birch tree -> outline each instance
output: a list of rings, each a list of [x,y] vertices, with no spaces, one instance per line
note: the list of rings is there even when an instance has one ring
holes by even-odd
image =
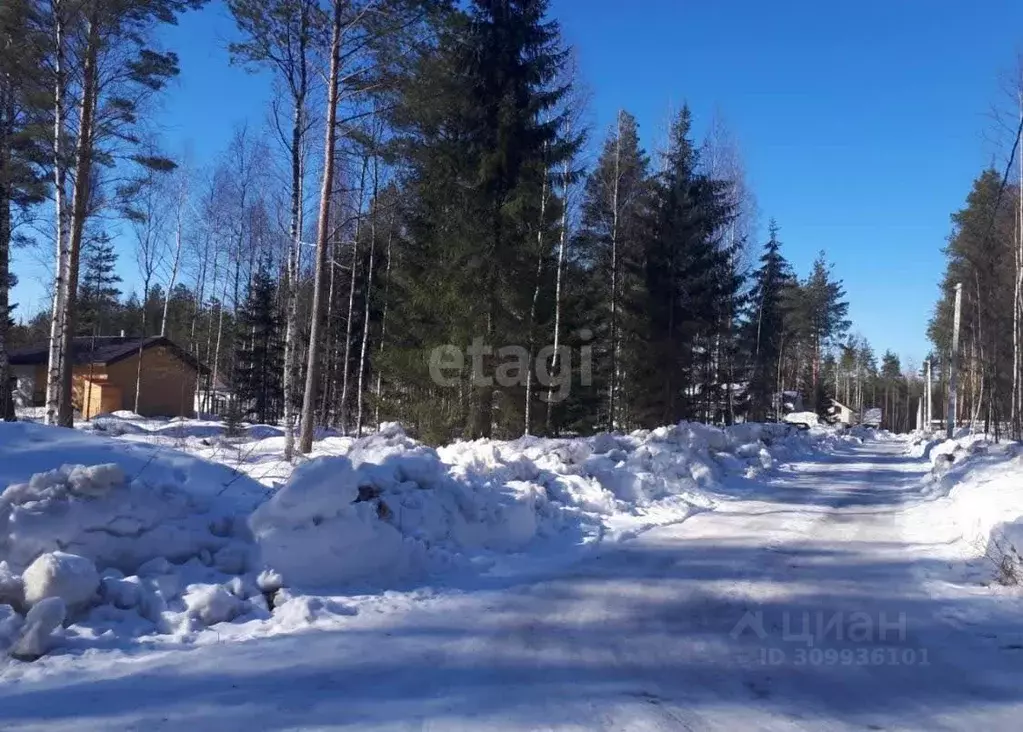
[[[185,218],[185,209],[189,202],[188,197],[188,176],[180,167],[171,187],[174,194],[174,218],[175,242],[169,275],[166,289],[159,332],[160,336],[166,336],[168,312],[171,294],[174,289],[178,276],[183,246]]]
[[[149,301],[153,283],[164,263],[166,255],[165,227],[167,186],[154,174],[150,174],[139,188],[135,207],[132,212],[132,225],[135,235],[135,253],[142,284],[142,317],[137,364],[134,410],[138,414],[140,406],[143,345],[152,324],[148,323]],[[164,297],[164,314],[169,296]]]
[[[393,52],[430,12],[434,2],[410,2],[406,0],[331,0],[330,40],[327,49],[325,125],[313,285],[313,299],[308,352],[306,362],[306,382],[303,397],[299,450],[304,453],[311,451],[321,385],[323,322],[327,301],[326,295],[331,205],[334,183],[338,128],[372,114],[372,105],[367,101],[368,94],[381,92],[385,86],[384,61],[394,56]],[[339,107],[343,102],[352,112],[347,118],[339,118]]]
[[[297,369],[298,305],[298,285],[303,213],[303,155],[310,123],[307,107],[311,84],[311,57],[316,33],[323,24],[322,14],[314,0],[229,0],[228,5],[245,40],[231,45],[233,57],[245,62],[271,68],[287,96],[287,103],[274,104],[275,127],[290,164],[290,192],[289,247],[287,251],[284,286],[285,342],[283,373],[283,399],[285,438],[285,460],[293,458]]]
[[[336,125],[340,79],[341,41],[343,26],[343,0],[333,0],[327,88],[327,109],[319,209],[318,213],[312,315],[306,373],[306,382],[303,400],[299,450],[306,455],[312,450],[315,425],[315,411],[319,381],[320,360],[319,355],[324,303],[325,270],[327,265],[328,233],[330,222],[330,206],[334,176],[334,167],[337,129]]]

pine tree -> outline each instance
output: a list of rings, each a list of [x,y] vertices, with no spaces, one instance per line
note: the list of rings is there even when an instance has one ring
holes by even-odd
[[[953,229],[944,252],[947,258],[946,273],[941,285],[942,299],[937,303],[928,333],[941,357],[946,378],[951,355],[953,294],[956,283],[962,284],[962,298],[959,352],[959,414],[968,418],[981,418],[995,430],[1012,415],[1013,371],[1014,252],[1017,224],[1014,195],[1003,195],[997,212],[995,207],[1001,182],[999,173],[988,168],[977,178],[963,208],[952,216]]]
[[[748,310],[743,329],[743,343],[749,366],[748,379],[748,406],[751,419],[764,421],[775,408],[774,395],[777,389],[779,362],[783,344],[786,315],[785,290],[791,287],[795,280],[789,264],[781,253],[781,243],[778,239],[778,225],[772,218],[769,227],[769,237],[760,260],[760,267],[752,276],[752,283],[748,298]]]
[[[269,260],[264,259],[254,275],[245,300],[239,312],[238,331],[239,335],[233,379],[236,401],[239,406],[239,413],[261,423],[274,424],[279,420],[283,403],[282,385],[283,343],[281,336],[281,321],[277,305],[277,287],[271,276]]]
[[[45,170],[45,128],[43,124],[45,102],[45,66],[42,49],[47,47],[41,34],[35,4],[26,0],[5,0],[0,5],[0,418],[7,420],[14,417],[9,386],[10,382],[8,357],[9,339],[9,292],[14,283],[10,269],[10,251],[16,228],[15,213],[41,201],[44,195],[43,174]]]
[[[54,109],[55,214],[57,249],[47,387],[47,423],[73,426],[71,353],[78,312],[77,300],[82,248],[88,222],[98,211],[97,203],[116,203],[130,219],[135,186],[126,183],[122,171],[163,172],[173,168],[173,163],[144,146],[138,132],[145,103],[179,72],[176,53],[156,51],[147,40],[159,25],[176,22],[178,14],[202,6],[206,0],[124,0],[120,2],[50,3],[55,36],[53,69]],[[69,118],[75,121],[73,146],[64,146],[70,131]],[[71,57],[81,65],[70,74],[66,64]],[[117,185],[106,173],[117,167]],[[70,191],[63,190],[70,181]]]

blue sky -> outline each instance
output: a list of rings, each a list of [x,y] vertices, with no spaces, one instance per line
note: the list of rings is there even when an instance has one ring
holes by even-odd
[[[961,206],[975,175],[988,163],[1003,164],[990,138],[990,106],[1002,100],[1001,77],[1012,67],[1023,36],[1023,3],[1005,0],[968,3],[961,0],[860,0],[843,4],[814,1],[707,0],[552,0],[552,13],[561,21],[566,40],[577,47],[583,77],[592,91],[592,116],[598,141],[620,107],[636,114],[648,150],[660,140],[669,107],[687,101],[693,109],[698,134],[717,110],[739,141],[765,229],[769,216],[778,219],[786,254],[802,275],[822,248],[845,283],[855,329],[866,335],[878,352],[888,348],[919,363],[927,349],[925,330],[943,268],[941,249],[949,230],[949,215]],[[225,46],[234,29],[222,5],[215,3],[164,34],[165,44],[181,55],[182,75],[163,100],[157,120],[171,150],[188,148],[197,165],[209,162],[225,148],[235,123],[264,124],[269,88],[266,78],[229,65]],[[45,254],[20,253],[15,262],[23,281],[14,296],[30,309],[40,303],[44,271],[35,261]],[[128,286],[134,286],[132,253],[124,251],[121,270]]]

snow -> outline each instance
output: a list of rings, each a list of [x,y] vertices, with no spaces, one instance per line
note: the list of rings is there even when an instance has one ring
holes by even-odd
[[[243,600],[230,592],[224,586],[207,584],[189,585],[183,597],[183,601],[189,615],[200,621],[204,625],[213,625],[231,620],[245,613],[250,608]]]
[[[9,564],[5,561],[0,560],[0,605],[8,605],[16,607],[21,607],[24,603],[24,584],[22,578],[11,569]]]
[[[0,654],[5,653],[10,647],[14,645],[19,636],[25,619],[10,604],[0,604]]]
[[[775,465],[768,442],[779,456],[808,449],[813,437],[798,436],[784,426],[743,425],[725,430],[685,424],[653,431],[560,440],[527,438],[509,442],[486,440],[458,443],[435,450],[416,442],[395,425],[351,444],[345,456],[315,458],[297,468],[287,483],[253,513],[248,523],[260,549],[262,563],[281,572],[287,583],[308,588],[335,588],[355,580],[385,585],[445,568],[493,565],[501,554],[531,551],[543,544],[591,545],[609,537],[627,538],[653,525],[683,520],[696,511],[712,509],[716,484],[732,473],[757,474]]]
[[[24,591],[24,602],[32,608],[47,598],[60,598],[68,608],[86,608],[93,599],[100,584],[100,578],[95,566],[91,560],[85,557],[58,551],[41,554],[27,567],[22,576]]]
[[[940,546],[939,556],[957,565],[961,576],[986,575],[1000,581],[1023,582],[1023,478],[1023,453],[1017,444],[989,442],[983,434],[963,434],[951,440],[917,436],[910,449],[929,461],[931,468],[923,483],[925,494],[932,499],[902,517],[907,535],[935,542]]]
[[[356,586],[387,589],[458,573],[503,575],[546,565],[553,556],[565,564],[606,541],[627,541],[656,526],[680,522],[697,512],[714,509],[718,486],[732,476],[756,477],[794,455],[809,453],[830,439],[829,433],[800,434],[782,425],[739,425],[726,430],[687,424],[624,435],[603,434],[588,438],[463,442],[437,449],[418,443],[393,423],[360,440],[324,435],[312,457],[289,470],[284,483],[259,484],[230,460],[210,462],[210,441],[225,440],[223,424],[207,420],[148,420],[129,413],[105,414],[71,432],[25,422],[0,426],[0,601],[22,613],[45,597],[60,597],[68,609],[68,636],[87,647],[94,636],[191,638],[205,627],[243,618],[263,622],[271,604],[277,610],[313,591],[343,593]],[[281,431],[252,425],[231,446],[269,456]]]
[[[72,431],[20,424],[0,428],[0,650],[26,660],[0,660],[0,714],[5,729],[284,728],[462,729],[1013,729],[1022,713],[1020,589],[999,585],[986,553],[997,541],[1019,542],[1023,465],[1016,446],[996,446],[973,434],[951,441],[858,429],[747,424],[721,429],[693,424],[583,438],[460,442],[435,449],[421,444],[392,424],[362,439],[324,435],[307,461],[282,465],[279,436],[268,430],[228,439],[217,422],[162,423],[122,413]],[[69,598],[88,607],[68,610],[57,596],[25,607],[38,593],[27,569],[35,563],[96,567]],[[793,638],[802,617],[847,629],[856,612],[899,631],[861,644],[842,634]],[[864,648],[914,663],[849,664],[799,661],[798,649],[853,654]],[[739,625],[748,613],[761,624]]]
[[[33,605],[20,625],[16,639],[9,651],[12,657],[23,660],[33,660],[47,653],[58,642],[53,633],[60,627],[66,616],[66,607],[64,602],[59,596],[50,596]]]
[[[819,417],[815,412],[805,411],[796,411],[784,415],[784,422],[791,424],[803,424],[811,427],[819,424]]]

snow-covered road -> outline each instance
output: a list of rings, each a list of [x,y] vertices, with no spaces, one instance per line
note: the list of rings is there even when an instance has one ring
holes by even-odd
[[[985,594],[951,587],[940,593],[922,579],[941,571],[928,545],[906,543],[902,527],[919,497],[919,479],[930,464],[904,456],[905,442],[876,442],[845,447],[825,458],[784,467],[769,481],[730,480],[719,508],[605,547],[578,563],[533,575],[477,578],[430,592],[386,593],[364,603],[342,628],[157,652],[90,651],[86,656],[45,659],[18,680],[0,685],[0,730],[142,729],[241,730],[343,728],[461,730],[506,729],[650,730],[661,729],[1019,729],[1023,718],[1023,633],[1019,612]]]

